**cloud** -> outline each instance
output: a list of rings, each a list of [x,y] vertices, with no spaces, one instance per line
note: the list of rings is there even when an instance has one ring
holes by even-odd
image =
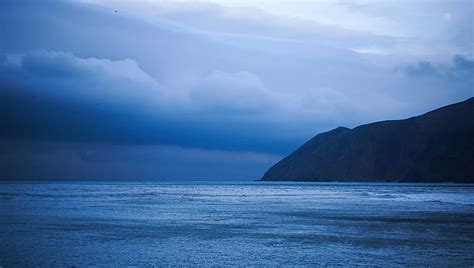
[[[190,96],[191,100],[197,107],[216,112],[233,113],[237,112],[248,113],[269,112],[275,105],[272,93],[267,89],[262,81],[257,75],[244,71],[232,73],[220,71],[213,71],[206,76],[193,87],[190,91]]]
[[[66,80],[80,77],[97,78],[110,77],[120,79],[125,79],[136,82],[152,84],[157,83],[144,72],[140,68],[135,61],[130,59],[118,60],[101,59],[92,57],[88,58],[83,58],[77,57],[70,53],[51,51],[31,51],[21,54],[14,54],[2,55],[3,60],[0,60],[3,66],[11,71],[22,71],[33,79],[48,79],[61,77]]]
[[[474,60],[464,57],[460,55],[456,55],[453,59],[454,67],[455,70],[468,71],[473,71],[474,69]]]
[[[7,1],[0,3],[0,140],[26,142],[25,148],[46,142],[79,144],[105,152],[102,159],[112,159],[118,148],[135,148],[124,156],[128,163],[135,157],[148,164],[135,163],[128,166],[130,170],[148,170],[155,160],[166,164],[166,155],[173,157],[183,150],[175,160],[186,164],[185,154],[208,161],[188,164],[199,166],[203,175],[206,163],[214,163],[213,168],[226,163],[213,161],[221,157],[235,161],[225,153],[252,159],[251,154],[287,154],[317,133],[342,125],[349,127],[382,119],[396,119],[415,115],[446,104],[462,100],[473,95],[472,61],[469,55],[459,56],[448,62],[429,55],[403,57],[388,54],[358,53],[349,48],[359,44],[389,47],[393,39],[297,19],[281,19],[260,10],[236,9],[215,5],[182,9],[181,3],[157,16],[143,16],[118,7],[119,13],[110,7],[80,2],[45,1]],[[76,159],[71,167],[94,156],[100,161],[101,154],[78,148],[79,154],[62,149],[51,155],[51,159]],[[449,24],[462,25],[458,12],[445,9],[453,15]],[[164,155],[150,158],[138,154],[147,147],[158,149],[149,155]],[[251,167],[250,161],[234,167],[235,172],[247,165]],[[164,174],[154,170],[142,175]],[[115,159],[109,169],[121,162]],[[80,169],[96,168],[88,164]],[[396,66],[402,66],[397,73],[393,71]],[[210,154],[196,150],[219,152]],[[259,169],[251,169],[254,175]]]
[[[411,96],[415,98],[419,96],[424,98],[431,103],[439,103],[438,106],[446,105],[441,100],[457,100],[462,100],[474,96],[474,61],[465,56],[457,55],[452,58],[451,62],[446,63],[442,62],[423,61],[405,66],[401,68],[403,74],[409,79],[412,90]]]
[[[260,178],[267,168],[280,159],[282,155],[246,152],[231,152],[172,146],[140,145],[115,145],[60,142],[0,141],[0,179],[17,179],[33,178],[37,180],[61,180],[76,179],[105,180],[109,179],[118,180],[140,179],[147,180],[243,180],[254,180]]]
[[[397,45],[388,49],[398,54],[412,56],[450,57],[456,54],[467,54],[473,56],[472,44],[474,40],[474,33],[472,29],[473,12],[472,0],[445,1],[441,0],[423,1],[363,1],[355,0],[353,1],[339,1],[335,3],[342,8],[338,14],[344,22],[354,24],[362,23],[362,27],[370,31],[375,31],[383,34],[399,36],[403,37]]]
[[[462,76],[468,79],[474,74],[474,61],[468,58],[461,55],[455,55],[452,60],[449,64],[438,64],[436,65],[429,61],[421,61],[415,64],[408,65],[404,69],[408,75],[417,77],[424,76],[439,76],[437,77],[456,79]]]
[[[178,2],[174,1],[160,2],[147,2],[143,1],[125,2],[95,0],[90,2],[112,9],[119,9],[145,18],[152,23],[159,19],[169,21],[184,28],[203,34],[207,34],[215,38],[227,38],[247,36],[256,39],[271,39],[292,42],[304,42],[318,44],[325,44],[343,48],[350,48],[376,46],[385,48],[394,46],[401,41],[398,37],[376,34],[365,31],[345,28],[335,24],[325,24],[306,18],[299,18],[295,16],[285,16],[277,15],[267,11],[262,6],[253,6],[248,3],[238,3],[227,7],[225,2],[220,3],[204,2]]]
[[[240,116],[254,118],[259,110],[265,110],[268,92],[256,75],[244,72],[228,73],[220,71],[213,72],[199,80],[188,95],[166,89],[140,69],[134,61],[129,59],[115,60],[77,57],[71,53],[43,51],[3,56],[1,63],[0,89],[2,112],[0,136],[9,139],[33,139],[115,144],[154,144],[245,151],[286,151],[297,143],[274,136],[266,136],[255,125],[271,125],[260,120],[243,120]],[[229,121],[233,116],[237,119]]]
[[[432,75],[436,73],[436,70],[432,63],[427,61],[421,61],[416,64],[407,66],[405,70],[407,74],[411,75],[412,76],[425,76]]]
[[[214,149],[284,153],[290,151],[314,134],[341,125],[351,126],[376,120],[398,118],[426,111],[437,106],[460,100],[468,95],[468,81],[446,76],[442,83],[393,72],[394,65],[401,61],[391,56],[364,55],[335,45],[310,42],[298,42],[290,35],[281,38],[268,38],[278,26],[236,14],[209,20],[226,22],[222,27],[234,27],[255,31],[247,36],[208,34],[193,30],[162,17],[145,19],[137,15],[85,3],[25,1],[20,5],[13,0],[0,8],[0,25],[16,31],[0,31],[1,49],[3,55],[0,79],[4,119],[0,133],[2,137],[47,140],[81,141],[97,143],[170,145]],[[324,39],[324,35],[310,34],[303,40]],[[291,35],[298,31],[288,25],[283,27]],[[452,95],[445,96],[447,87],[451,88]],[[343,38],[354,39],[344,32]],[[309,26],[297,23],[296,28]]]
[[[449,21],[447,22],[451,21],[452,17],[452,15],[448,12],[449,13],[444,13],[443,16],[444,20]]]
[[[19,93],[21,89],[30,91],[26,94],[36,94],[44,97],[48,96],[56,98],[61,97],[65,100],[70,99],[81,99],[86,102],[106,104],[112,102],[118,105],[129,106],[140,103],[142,108],[152,110],[155,105],[169,101],[169,99],[165,99],[166,92],[155,80],[142,71],[133,59],[114,60],[93,58],[79,58],[70,53],[47,51],[34,51],[21,54],[7,55],[0,67],[4,74],[0,82],[20,88],[14,93]]]

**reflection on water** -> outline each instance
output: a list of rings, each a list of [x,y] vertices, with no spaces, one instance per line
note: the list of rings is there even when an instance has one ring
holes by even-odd
[[[145,182],[135,183],[71,183],[52,182],[48,183],[0,183],[0,266],[28,266],[149,265],[164,264],[261,265],[304,265],[311,264],[334,265],[399,265],[474,266],[474,187],[462,185],[390,184],[285,183],[218,183],[214,182],[158,183]]]

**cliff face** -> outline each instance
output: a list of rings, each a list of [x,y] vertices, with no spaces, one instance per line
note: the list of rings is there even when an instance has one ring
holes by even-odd
[[[465,101],[444,107],[419,116],[403,120],[384,121],[360,126],[353,129],[339,127],[333,130],[317,135],[297,150],[269,169],[261,180],[329,181],[389,181],[412,182],[474,182],[474,97]]]

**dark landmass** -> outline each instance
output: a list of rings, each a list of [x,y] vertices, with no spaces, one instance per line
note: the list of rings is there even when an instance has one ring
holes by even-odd
[[[269,181],[368,181],[429,182],[447,182],[474,183],[474,97],[465,101],[440,108],[422,115],[403,120],[383,121],[360,126],[353,129],[341,127],[317,135],[291,154],[270,168],[264,175],[262,180]]]

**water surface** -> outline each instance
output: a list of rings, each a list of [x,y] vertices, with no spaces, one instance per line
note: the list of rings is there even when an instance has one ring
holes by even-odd
[[[416,265],[473,267],[474,261],[474,188],[467,185],[303,183],[236,182],[191,182],[185,183],[157,182],[117,183],[83,182],[44,182],[12,183],[2,182],[0,188],[0,266],[137,266],[165,264],[212,265],[387,265],[393,266]]]

